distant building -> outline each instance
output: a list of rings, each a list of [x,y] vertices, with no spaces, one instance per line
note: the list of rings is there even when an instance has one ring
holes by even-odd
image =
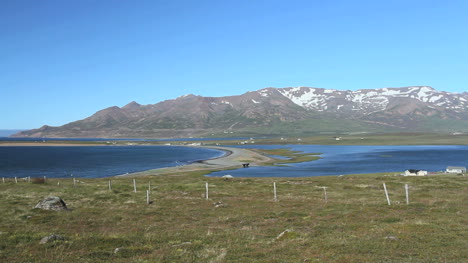
[[[404,172],[404,176],[426,176],[428,172],[426,171],[413,169],[409,169]]]
[[[466,167],[449,166],[446,169],[446,173],[458,173],[456,174],[462,173],[466,173]]]

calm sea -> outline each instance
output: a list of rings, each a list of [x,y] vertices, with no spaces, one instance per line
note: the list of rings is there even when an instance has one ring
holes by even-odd
[[[167,146],[59,146],[32,146],[6,147],[4,146],[0,148],[0,177],[39,177],[46,176],[52,178],[61,178],[73,176],[83,178],[91,178],[106,177],[136,172],[158,168],[182,165],[198,161],[219,157],[225,154],[223,151],[211,149],[187,147]]]
[[[302,177],[328,175],[335,175],[356,174],[384,172],[399,173],[409,169],[413,169],[426,170],[430,172],[445,171],[447,166],[461,166],[468,167],[468,146],[382,146],[335,146],[313,145],[276,145],[260,146],[257,145],[253,146],[244,146],[241,148],[261,148],[266,149],[285,148],[308,153],[322,153],[322,159],[316,161],[293,164],[283,167],[257,167],[243,168],[235,170],[215,172],[208,176],[221,176],[229,174],[235,177]]]
[[[223,151],[201,148],[170,146],[56,146],[42,146],[22,147],[0,147],[0,177],[40,177],[45,176],[57,178],[62,178],[71,176],[85,178],[106,177],[164,167],[176,166],[218,157],[223,155]],[[283,167],[253,167],[212,173],[208,176],[222,176],[228,174],[237,177],[298,177],[385,172],[401,172],[407,169],[422,169],[430,172],[443,171],[448,166],[461,166],[468,167],[468,146],[334,146],[312,145],[246,145],[239,148],[261,148],[265,149],[282,148],[287,148],[308,153],[322,153],[320,160],[295,164]]]

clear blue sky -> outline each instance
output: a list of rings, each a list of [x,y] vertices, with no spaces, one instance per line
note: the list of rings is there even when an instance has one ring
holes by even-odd
[[[190,93],[205,96],[229,96],[269,87],[305,86],[345,90],[369,89],[418,85],[428,85],[442,91],[463,92],[468,90],[468,0],[400,0],[376,1],[348,0],[263,1],[247,0],[140,0],[133,1],[111,0],[0,0],[0,64],[1,110],[0,129],[17,128],[21,129],[36,128],[45,125],[57,126],[87,117],[104,108],[115,105],[120,107],[132,101],[142,104],[151,104]]]

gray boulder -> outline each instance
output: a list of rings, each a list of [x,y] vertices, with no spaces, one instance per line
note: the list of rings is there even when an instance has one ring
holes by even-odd
[[[48,236],[47,236],[41,239],[40,244],[44,244],[58,241],[65,241],[65,238],[61,235],[53,234]]]
[[[38,203],[34,208],[37,208],[47,210],[66,210],[68,209],[65,203],[60,197],[55,196],[51,196],[47,197]]]

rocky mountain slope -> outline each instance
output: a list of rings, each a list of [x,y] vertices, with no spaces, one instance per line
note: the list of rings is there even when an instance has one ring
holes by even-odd
[[[142,105],[132,102],[121,108],[115,106],[102,110],[87,118],[58,127],[44,126],[38,129],[20,132],[14,136],[31,137],[151,137],[156,138],[198,136],[220,136],[224,134],[239,135],[280,135],[285,133],[301,135],[312,133],[372,132],[405,131],[446,132],[468,132],[468,93],[452,93],[439,91],[427,86],[376,89],[370,90],[345,91],[305,87],[283,88],[266,88],[236,96],[220,97],[205,97],[193,95],[186,95],[175,99],[148,105]]]

